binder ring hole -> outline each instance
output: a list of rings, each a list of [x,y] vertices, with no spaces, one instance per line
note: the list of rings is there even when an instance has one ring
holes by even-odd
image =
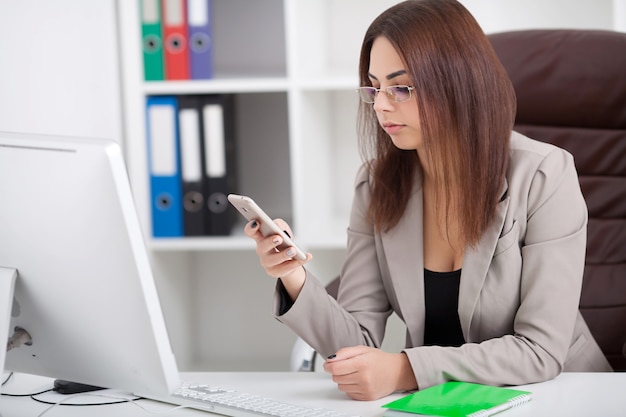
[[[168,194],[159,194],[156,199],[156,207],[161,210],[166,210],[170,208],[172,204],[172,199],[170,195]]]
[[[202,194],[198,192],[193,191],[186,194],[183,199],[183,205],[184,209],[190,212],[196,212],[201,211],[203,207],[204,199]]]
[[[185,43],[185,39],[181,36],[178,34],[171,34],[167,39],[167,44],[168,50],[172,53],[179,53],[183,51],[186,46]]]
[[[226,195],[222,193],[213,193],[209,195],[207,202],[208,207],[211,212],[218,213],[224,212],[227,208],[228,201]]]
[[[192,49],[196,52],[204,52],[208,50],[210,45],[210,37],[204,33],[197,33],[192,36],[190,41],[190,45]]]
[[[160,40],[157,36],[153,35],[147,35],[144,40],[144,48],[146,52],[151,53],[157,52],[160,48],[161,47]]]

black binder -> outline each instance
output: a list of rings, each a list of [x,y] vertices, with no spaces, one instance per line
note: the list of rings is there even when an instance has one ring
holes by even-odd
[[[206,218],[205,229],[207,235],[217,236],[230,235],[234,222],[234,213],[230,208],[227,198],[228,194],[236,191],[236,144],[234,117],[234,96],[227,94],[207,95],[202,97],[201,107],[204,144],[205,190],[204,194],[206,198],[205,207]]]
[[[206,216],[205,209],[206,203],[205,190],[204,147],[201,99],[197,96],[180,95],[178,99],[178,118],[181,164],[182,197],[184,236],[200,236],[206,234]]]

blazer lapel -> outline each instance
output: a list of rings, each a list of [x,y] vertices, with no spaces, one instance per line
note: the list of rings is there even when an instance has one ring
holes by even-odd
[[[496,245],[501,234],[509,204],[511,198],[505,193],[508,188],[508,184],[505,180],[501,199],[496,208],[495,218],[492,223],[485,232],[475,248],[468,247],[465,252],[462,269],[459,292],[458,312],[463,333],[466,342],[472,342],[470,330],[474,313],[480,292],[482,288],[494,254]]]
[[[413,193],[407,205],[406,213],[394,228],[381,235],[382,244],[390,276],[401,315],[406,324],[412,344],[416,346],[423,344],[425,310],[424,301],[423,272],[424,268],[423,259],[423,200],[421,190],[421,178],[418,174],[415,183]]]
[[[396,227],[380,236],[399,309],[405,322],[413,346],[423,345],[425,312],[423,277],[424,266],[423,259],[423,196],[421,190],[421,178],[417,177],[413,194],[408,203],[406,213]],[[510,200],[506,193],[508,186],[505,178],[501,199],[496,208],[495,218],[475,248],[467,247],[464,257],[459,293],[458,311],[464,337],[467,342],[471,342],[470,328],[477,301],[492,260],[494,251],[502,230]]]

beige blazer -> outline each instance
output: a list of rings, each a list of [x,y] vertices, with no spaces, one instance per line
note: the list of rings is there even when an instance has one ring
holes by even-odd
[[[580,188],[572,156],[565,151],[554,146],[533,140],[514,132],[511,137],[510,164],[494,221],[475,248],[467,248],[463,261],[459,293],[458,312],[466,343],[460,347],[423,346],[424,322],[422,195],[420,177],[416,180],[413,194],[401,222],[387,233],[375,233],[365,215],[370,197],[369,177],[363,168],[358,172],[348,231],[348,256],[341,272],[338,302],[328,296],[323,285],[308,270],[304,286],[298,298],[284,314],[279,314],[288,302],[278,282],[273,314],[325,357],[343,347],[356,345],[381,346],[387,318],[394,311],[406,323],[406,350],[420,389],[450,380],[459,380],[496,385],[518,385],[551,379],[563,371],[611,371],[610,366],[589,331],[578,309],[582,283],[586,243],[587,209]]]

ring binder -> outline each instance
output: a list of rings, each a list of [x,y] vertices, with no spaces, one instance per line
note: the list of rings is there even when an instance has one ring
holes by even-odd
[[[205,204],[203,166],[202,156],[203,152],[202,127],[202,118],[200,113],[199,98],[195,96],[178,96],[178,105],[179,132],[181,152],[181,173],[183,198],[182,202],[183,210],[184,236],[197,236],[204,235],[206,226],[204,208]]]
[[[177,102],[175,97],[165,96],[161,97],[148,97],[146,107],[150,183],[152,198],[152,224],[154,237],[179,237],[183,235],[183,228],[181,194],[181,183],[179,153],[177,113]]]
[[[189,79],[189,57],[188,36],[186,10],[186,2],[183,0],[163,0],[162,6],[163,22],[164,56],[165,60],[165,76],[167,80],[185,80]]]
[[[208,79],[213,77],[213,48],[211,36],[211,0],[188,0],[188,32],[189,42],[190,76],[191,79]]]
[[[235,145],[232,96],[228,95],[204,96],[202,105],[205,169],[205,178],[207,202],[207,235],[229,235],[234,223],[234,219],[228,203],[227,195],[235,190]]]
[[[144,75],[145,81],[158,81],[164,79],[163,56],[163,50],[160,0],[141,0],[141,18],[142,40]]]

